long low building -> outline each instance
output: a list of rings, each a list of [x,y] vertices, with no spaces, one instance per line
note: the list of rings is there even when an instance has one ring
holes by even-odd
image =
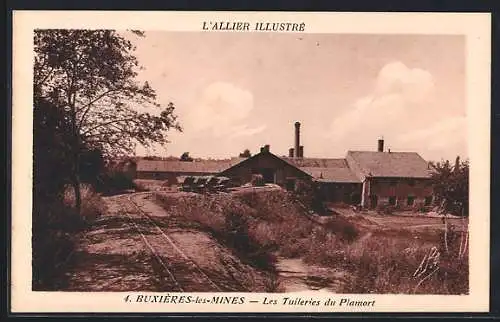
[[[290,148],[288,158],[271,153],[269,144],[262,147],[260,153],[248,158],[235,158],[224,160],[202,160],[194,161],[137,159],[132,165],[135,178],[167,180],[172,183],[177,182],[177,177],[199,175],[219,175],[229,177],[236,184],[243,184],[249,182],[254,174],[261,174],[265,183],[274,183],[289,189],[294,189],[298,180],[307,180],[315,183],[317,190],[325,201],[340,202],[374,208],[380,205],[387,205],[402,208],[410,208],[430,206],[433,200],[433,189],[429,164],[417,152],[398,152],[384,151],[384,141],[379,139],[377,151],[348,151],[345,158],[304,158],[304,147],[300,145],[300,122],[295,124],[295,148]]]

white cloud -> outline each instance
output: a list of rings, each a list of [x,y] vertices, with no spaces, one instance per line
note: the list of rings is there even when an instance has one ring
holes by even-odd
[[[434,86],[434,81],[432,76],[428,71],[417,68],[409,68],[401,62],[392,62],[385,65],[379,72],[375,88],[375,95],[380,96],[395,94],[399,94],[403,98],[408,101],[415,102],[420,102],[429,96]]]
[[[448,158],[452,158],[457,154],[461,153],[466,154],[466,149],[465,145],[466,139],[466,130],[467,122],[465,117],[456,117],[436,122],[428,126],[415,131],[408,132],[403,134],[397,139],[402,145],[409,146],[418,146],[425,142],[423,149],[430,155],[436,158],[444,157]],[[455,152],[445,156],[443,151],[447,151],[452,150]]]
[[[383,67],[378,74],[373,91],[364,97],[357,100],[349,110],[332,120],[331,126],[328,135],[336,145],[345,149],[356,149],[375,146],[377,137],[383,136],[394,143],[394,139],[401,134],[425,125],[422,119],[428,118],[428,114],[432,116],[431,103],[433,94],[434,82],[432,75],[426,70],[415,68],[410,68],[401,62],[391,62]],[[413,117],[417,116],[418,120]]]
[[[243,123],[254,107],[253,96],[251,92],[226,82],[215,82],[205,88],[196,104],[192,108],[189,115],[186,116],[185,125],[186,132],[197,132],[206,130],[211,131],[214,136],[221,137],[228,135],[250,135],[253,133],[257,133],[263,130],[262,126],[254,129],[248,127]]]
[[[463,129],[466,125],[466,117],[455,117],[443,121],[439,121],[427,127],[420,129],[416,131],[405,133],[398,138],[403,142],[408,142],[422,140],[432,139],[436,138],[441,137],[446,134],[454,133]]]
[[[232,133],[230,137],[233,138],[245,136],[250,136],[255,135],[264,131],[267,127],[266,125],[258,126],[260,127],[251,128],[245,125],[241,125],[237,126],[232,127]]]

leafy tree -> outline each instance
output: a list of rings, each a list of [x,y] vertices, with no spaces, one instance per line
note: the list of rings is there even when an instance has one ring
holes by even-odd
[[[108,158],[132,154],[137,143],[148,146],[154,143],[167,144],[167,131],[171,129],[181,130],[174,111],[174,106],[171,102],[165,107],[160,106],[157,101],[155,92],[147,82],[140,84],[137,80],[137,70],[141,67],[132,52],[136,49],[129,40],[112,30],[52,30],[35,30],[34,41],[35,58],[34,67],[34,101],[43,99],[62,110],[65,128],[69,139],[65,144],[69,155],[68,159],[71,166],[70,180],[75,192],[75,207],[79,213],[81,207],[80,184],[80,174],[82,146],[92,150],[98,150],[103,153],[103,157]],[[139,107],[143,110],[156,108],[156,113],[139,112]],[[140,37],[144,36],[142,32],[135,31],[131,32]]]
[[[440,206],[440,210],[444,212],[449,212],[456,215],[461,215],[468,216],[469,206],[469,164],[468,160],[462,162],[457,155],[454,165],[448,160],[435,163],[430,163],[434,170],[432,176],[433,183],[436,200]]]
[[[46,202],[50,202],[57,199],[60,199],[65,185],[69,183],[68,179],[71,173],[70,157],[67,146],[68,142],[69,134],[67,123],[64,116],[64,111],[55,106],[48,101],[43,99],[36,98],[34,103],[33,150],[34,173],[33,174],[33,189],[34,197],[37,201],[42,199]]]
[[[242,153],[239,154],[239,157],[244,158],[248,158],[252,156],[250,151],[249,149],[245,149]]]
[[[180,160],[181,161],[187,161],[189,162],[194,160],[192,159],[194,158],[190,157],[189,152],[185,152],[181,155]]]

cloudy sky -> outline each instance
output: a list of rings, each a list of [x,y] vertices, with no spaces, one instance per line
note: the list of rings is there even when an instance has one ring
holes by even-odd
[[[429,160],[452,159],[457,155],[467,157],[465,118],[465,38],[460,36],[315,34],[156,32],[149,31],[144,38],[131,37],[137,47],[136,56],[145,68],[139,76],[156,89],[161,103],[174,102],[184,133],[169,133],[170,143],[164,148],[151,149],[137,148],[138,155],[154,154],[179,156],[187,150],[194,157],[226,158],[236,156],[246,148],[255,154],[263,144],[269,144],[274,154],[285,155],[294,142],[294,121],[302,122],[301,140],[305,157],[343,157],[347,150],[375,150],[378,137],[383,137],[386,145],[392,151],[416,151]]]

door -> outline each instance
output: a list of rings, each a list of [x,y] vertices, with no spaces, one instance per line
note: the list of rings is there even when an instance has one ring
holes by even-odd
[[[275,173],[274,169],[268,168],[264,168],[260,170],[263,177],[265,183],[274,183],[275,177]]]
[[[377,195],[371,195],[370,198],[370,204],[371,208],[373,208],[377,207],[378,201],[378,199]]]

